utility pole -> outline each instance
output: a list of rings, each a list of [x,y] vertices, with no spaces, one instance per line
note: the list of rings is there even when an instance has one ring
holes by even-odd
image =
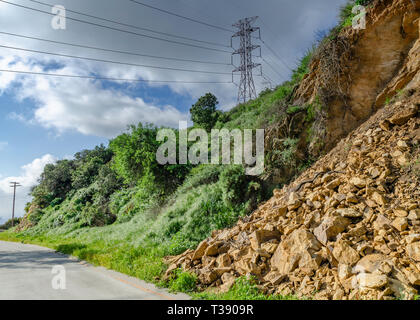
[[[15,208],[16,192],[16,188],[21,186],[22,185],[18,182],[10,182],[10,188],[11,186],[14,190],[13,195],[13,201],[12,218],[12,229],[14,225]]]
[[[241,72],[241,77],[238,96],[238,103],[244,103],[253,98],[256,98],[256,92],[253,77],[253,69],[262,65],[260,64],[253,63],[252,57],[252,52],[257,49],[261,49],[260,45],[253,45],[251,35],[255,32],[260,32],[260,27],[253,27],[252,24],[258,19],[258,15],[254,17],[246,18],[240,20],[232,26],[240,30],[234,34],[231,41],[233,48],[233,38],[240,37],[240,48],[234,51],[232,55],[232,65],[233,63],[233,55],[240,55],[240,66],[234,69],[232,75],[236,72]],[[261,38],[260,33],[258,38]]]

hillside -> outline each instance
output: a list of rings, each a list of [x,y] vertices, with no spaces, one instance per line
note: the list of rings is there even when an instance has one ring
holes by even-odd
[[[353,0],[342,10],[339,25],[322,39],[302,58],[291,79],[274,89],[262,92],[257,99],[237,106],[228,112],[215,112],[211,114],[212,129],[265,129],[265,173],[256,177],[245,175],[245,165],[159,165],[154,159],[161,142],[156,142],[157,127],[145,124],[134,125],[125,133],[111,140],[108,145],[78,152],[72,160],[62,160],[46,166],[38,185],[32,191],[33,200],[26,208],[26,215],[15,230],[1,234],[0,238],[27,241],[43,244],[103,266],[180,290],[206,289],[210,287],[221,288],[222,293],[233,288],[235,278],[252,275],[263,293],[270,295],[342,299],[400,297],[415,297],[420,284],[419,231],[419,168],[420,38],[420,2],[409,0],[356,0],[368,8],[366,29],[354,30],[351,26]]]
[[[171,264],[166,274],[179,267],[197,274],[202,287],[220,287],[222,292],[230,290],[236,277],[254,275],[265,293],[287,296],[291,294],[318,299],[365,299],[414,298],[420,287],[420,166],[420,125],[419,110],[420,106],[419,11],[407,10],[413,4],[408,1],[377,1],[370,11],[368,29],[357,34],[349,29],[341,32],[339,38],[355,51],[366,51],[368,42],[372,52],[350,58],[345,65],[349,71],[342,75],[352,76],[346,96],[347,105],[339,102],[339,97],[330,100],[324,128],[325,144],[333,144],[344,132],[356,126],[374,111],[373,115],[291,184],[275,191],[273,197],[262,205],[249,217],[243,218],[232,228],[214,232],[195,249],[167,259]],[[323,62],[315,58],[311,65],[311,72],[305,77],[297,90],[297,99],[316,99],[317,92],[323,92],[322,81],[327,78],[330,71],[322,68]],[[384,38],[371,36],[385,30]],[[367,67],[367,73],[359,71]]]

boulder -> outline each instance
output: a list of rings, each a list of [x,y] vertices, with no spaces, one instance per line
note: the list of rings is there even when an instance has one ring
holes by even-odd
[[[316,237],[322,244],[326,245],[328,241],[332,239],[342,232],[351,224],[350,220],[344,217],[340,216],[334,216],[332,217],[324,218],[323,222],[316,228],[315,227],[314,233]]]
[[[412,259],[418,262],[420,262],[420,242],[413,242],[415,243],[408,244],[406,248],[407,255]]]
[[[317,270],[322,260],[321,256],[317,255],[315,252],[319,251],[322,246],[321,244],[312,233],[302,229],[294,230],[284,241],[282,241],[271,259],[271,266],[276,267],[279,273],[283,275],[286,275],[293,271],[298,267],[306,272]]]
[[[360,259],[360,257],[356,250],[354,249],[345,242],[343,241],[337,241],[334,247],[333,254],[333,255],[338,262],[342,264],[352,266],[356,264]]]

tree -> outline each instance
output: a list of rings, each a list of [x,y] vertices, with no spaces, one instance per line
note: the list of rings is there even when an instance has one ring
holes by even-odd
[[[61,160],[54,164],[47,164],[44,169],[39,180],[39,185],[32,189],[31,195],[35,197],[35,202],[42,207],[48,206],[50,202],[57,198],[64,200],[72,189],[72,173],[75,168],[74,161],[70,160]]]
[[[140,123],[136,126],[130,126],[128,132],[121,135],[110,141],[110,148],[114,154],[112,167],[120,178],[124,179],[125,184],[133,185],[145,183],[144,179],[149,180],[147,184],[155,184],[167,190],[172,189],[181,183],[190,170],[191,166],[178,164],[169,165],[160,165],[156,159],[156,154],[159,147],[163,142],[156,141],[156,138],[159,128],[151,125],[143,125]]]
[[[206,95],[201,97],[192,107],[190,111],[192,119],[195,125],[199,126],[209,131],[213,128],[217,121],[220,113],[216,109],[216,105],[219,103],[216,97],[212,93],[207,93]]]

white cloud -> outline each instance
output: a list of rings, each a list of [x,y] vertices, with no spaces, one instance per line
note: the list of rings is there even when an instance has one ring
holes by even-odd
[[[11,214],[13,188],[10,187],[10,182],[14,181],[18,182],[23,186],[17,189],[16,212],[16,216],[23,216],[25,204],[31,200],[31,198],[28,194],[30,190],[36,183],[44,169],[45,165],[56,162],[56,158],[49,154],[48,154],[36,159],[30,163],[21,167],[21,173],[19,176],[1,177],[0,184],[0,216],[4,219],[9,219]]]
[[[35,76],[23,76],[7,73],[0,73],[0,96],[4,90],[12,90],[17,99],[32,99],[36,105],[31,117],[15,114],[13,118],[61,131],[75,130],[83,134],[111,137],[125,129],[127,125],[139,122],[152,122],[158,125],[176,126],[179,120],[189,117],[176,109],[187,106],[162,105],[158,102],[146,103],[145,97],[134,99],[121,90],[117,91],[101,87],[101,83],[80,79],[51,78]],[[199,17],[218,25],[229,27],[232,23],[245,16],[260,15],[257,25],[262,27],[263,37],[280,56],[292,67],[304,47],[308,47],[316,29],[324,28],[336,19],[335,9],[346,0],[302,0],[298,1],[266,0],[264,7],[256,1],[237,1],[231,4],[221,0],[214,0],[211,4],[204,1],[192,2],[188,0],[171,1],[161,0],[159,6],[178,13],[181,7],[184,14]],[[56,31],[50,27],[51,17],[0,3],[0,30],[61,41],[154,55],[230,63],[230,54],[205,50],[172,44],[91,26],[68,20],[67,30]],[[230,81],[230,75],[214,75],[169,71],[90,62],[27,53],[4,49],[5,56],[0,61],[0,68],[30,71],[42,71],[42,66],[54,62],[64,67],[56,73],[80,75],[97,74],[110,77],[127,78],[140,78],[148,80],[217,81]],[[128,2],[122,5],[117,1],[94,0],[90,1],[76,0],[62,0],[67,8],[157,30],[228,45],[230,41],[231,34],[194,24],[138,6]],[[227,72],[232,71],[230,67],[174,62],[95,51],[0,35],[1,44],[38,50],[150,65]],[[184,95],[195,99],[208,92],[214,92],[225,110],[235,105],[237,89],[233,84],[168,84],[174,95]],[[266,66],[264,72],[278,79],[275,73]],[[262,89],[260,78],[255,76],[257,89]],[[290,71],[279,69],[283,74],[288,75]],[[270,53],[263,47],[265,58]],[[47,8],[31,3],[33,7]],[[132,84],[133,89],[139,88],[137,84]],[[153,88],[162,85],[153,83]]]

